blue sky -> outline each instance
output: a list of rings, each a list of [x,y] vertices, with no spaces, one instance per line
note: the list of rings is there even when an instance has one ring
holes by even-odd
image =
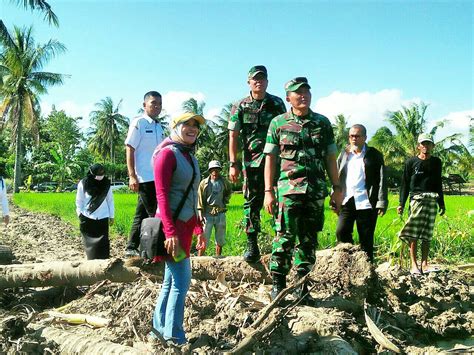
[[[194,1],[117,1],[49,0],[60,21],[60,27],[49,26],[39,13],[21,9],[4,0],[0,4],[1,17],[8,27],[33,25],[36,42],[43,43],[53,37],[67,46],[67,52],[53,59],[45,70],[71,75],[62,86],[49,89],[49,94],[42,98],[42,110],[47,113],[53,103],[70,115],[87,117],[95,103],[108,96],[116,102],[123,98],[121,113],[133,117],[141,106],[143,94],[151,89],[163,93],[165,111],[173,116],[178,113],[183,100],[192,97],[205,102],[207,119],[219,113],[223,106],[245,96],[248,91],[246,76],[250,67],[257,64],[265,64],[269,72],[269,92],[284,97],[283,83],[296,76],[307,76],[312,87],[312,108],[332,119],[338,112],[349,116],[349,124],[364,123],[371,134],[386,123],[384,114],[388,110],[397,110],[413,102],[424,101],[430,105],[426,116],[430,121],[451,120],[439,137],[456,132],[468,134],[468,115],[474,116],[473,79],[473,1]]]

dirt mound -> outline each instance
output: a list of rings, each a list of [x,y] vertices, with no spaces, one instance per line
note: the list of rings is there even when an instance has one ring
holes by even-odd
[[[464,338],[473,334],[474,326],[472,274],[447,270],[421,277],[414,277],[396,267],[385,264],[374,270],[358,247],[342,244],[333,249],[318,252],[316,265],[308,280],[313,300],[305,304],[289,293],[279,307],[274,307],[269,298],[270,284],[247,277],[239,281],[228,281],[235,278],[228,276],[242,271],[232,269],[224,270],[217,278],[198,281],[193,279],[186,303],[185,326],[189,342],[186,346],[177,348],[149,339],[152,315],[160,285],[145,276],[132,283],[112,283],[105,280],[90,287],[54,287],[43,290],[21,288],[7,289],[0,292],[0,352],[63,353],[79,348],[83,352],[102,352],[113,348],[116,353],[177,352],[219,353],[232,350],[245,351],[332,353],[361,353],[381,351],[382,347],[374,340],[365,320],[364,300],[371,318],[387,339],[404,352],[438,352],[442,350],[434,341]],[[14,253],[21,262],[44,260],[82,260],[83,254],[79,234],[53,217],[32,214],[15,209],[18,215],[13,217],[6,238],[2,236],[2,242],[12,247]],[[108,326],[97,327],[67,324],[50,311],[68,314],[78,313],[105,319]],[[43,243],[31,244],[27,254],[24,246],[29,239],[41,239]],[[29,221],[29,227],[21,226],[20,217]],[[120,254],[124,247],[120,244],[113,253]],[[290,275],[288,284],[293,285],[294,279]],[[38,245],[47,243],[57,244],[61,240],[61,245]],[[64,339],[70,339],[68,344],[62,343]]]

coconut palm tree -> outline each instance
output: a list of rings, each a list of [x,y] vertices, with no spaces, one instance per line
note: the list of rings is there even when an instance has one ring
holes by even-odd
[[[40,71],[54,56],[65,51],[65,46],[56,40],[49,40],[46,44],[35,45],[31,27],[21,29],[15,26],[11,35],[3,23],[0,19],[0,44],[1,48],[0,57],[0,115],[2,119],[12,126],[13,138],[15,149],[14,191],[18,193],[21,182],[21,164],[23,156],[22,146],[23,128],[29,126],[36,137],[38,137],[38,121],[40,109],[39,102],[40,95],[47,93],[47,87],[62,84],[65,76],[61,74]]]
[[[44,13],[44,19],[48,21],[50,25],[53,24],[57,27],[59,27],[59,23],[58,19],[56,15],[52,10],[50,6],[47,1],[43,0],[9,0],[13,3],[16,3],[17,5],[22,6],[26,9],[37,10]]]
[[[89,142],[89,146],[91,150],[101,156],[109,157],[111,162],[115,164],[115,149],[117,145],[123,143],[122,134],[128,127],[129,121],[126,117],[119,113],[120,107],[122,101],[121,99],[115,108],[114,107],[113,100],[109,97],[107,97],[94,105],[99,109],[90,113],[90,122],[93,127],[90,131],[91,138]]]
[[[335,118],[336,123],[332,125],[334,133],[336,144],[338,150],[338,154],[348,143],[348,135],[349,133],[348,122],[344,114],[338,114]]]

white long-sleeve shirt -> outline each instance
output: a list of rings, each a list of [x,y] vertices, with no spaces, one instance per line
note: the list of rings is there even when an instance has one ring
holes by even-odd
[[[5,216],[9,215],[9,209],[7,197],[7,187],[5,182],[2,177],[1,179],[0,177],[0,196],[2,208],[2,212],[3,216]]]
[[[110,187],[106,197],[100,206],[92,213],[88,211],[89,204],[91,200],[91,196],[84,190],[83,184],[81,179],[78,185],[76,197],[76,212],[78,216],[81,214],[88,218],[96,220],[107,218],[114,218],[114,202],[112,190]]]

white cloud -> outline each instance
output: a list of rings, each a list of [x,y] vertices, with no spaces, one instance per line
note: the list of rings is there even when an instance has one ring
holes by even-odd
[[[460,133],[464,135],[461,140],[466,145],[468,141],[469,128],[470,122],[470,117],[474,117],[474,109],[469,110],[452,112],[444,116],[437,120],[433,120],[433,122],[444,120],[446,120],[446,125],[442,128],[437,130],[436,139],[437,140],[441,139],[456,133]]]
[[[358,123],[364,124],[368,130],[369,136],[375,133],[376,130],[382,126],[387,124],[385,115],[387,111],[392,111],[399,110],[403,104],[405,107],[411,103],[418,103],[422,100],[416,97],[408,99],[402,99],[402,90],[396,89],[385,89],[374,93],[369,92],[353,93],[348,93],[337,91],[333,92],[329,96],[320,98],[316,102],[315,107],[315,111],[325,115],[333,122],[336,115],[340,114],[344,114],[350,125]]]

